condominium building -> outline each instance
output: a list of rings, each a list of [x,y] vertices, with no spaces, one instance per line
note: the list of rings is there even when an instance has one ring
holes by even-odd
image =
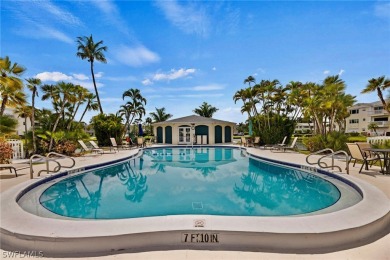
[[[4,115],[8,115],[16,119],[18,123],[16,128],[15,130],[15,134],[20,136],[24,135],[26,128],[29,132],[31,128],[31,122],[29,118],[28,118],[25,119],[20,117],[15,113],[15,109],[14,108],[6,107],[4,113]]]
[[[346,120],[346,132],[349,133],[353,132],[362,133],[366,133],[369,135],[390,135],[389,114],[384,108],[382,103],[379,100],[378,102],[368,103],[359,103],[349,108],[350,116]],[[376,132],[367,128],[370,123],[375,123],[377,126]]]

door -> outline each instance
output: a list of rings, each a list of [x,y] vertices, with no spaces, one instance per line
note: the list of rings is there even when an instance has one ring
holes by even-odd
[[[179,144],[190,144],[191,142],[191,128],[189,127],[179,127]]]

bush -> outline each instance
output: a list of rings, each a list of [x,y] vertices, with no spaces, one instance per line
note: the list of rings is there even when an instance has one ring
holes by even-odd
[[[335,151],[342,150],[346,150],[346,143],[348,139],[346,134],[341,132],[331,132],[325,136],[321,135],[317,135],[310,137],[304,138],[303,141],[304,144],[310,152],[313,152],[321,150],[327,148],[329,148]]]
[[[100,146],[110,146],[111,144],[110,139],[111,137],[115,138],[118,144],[122,142],[121,138],[123,133],[123,126],[121,122],[122,118],[117,116],[113,114],[105,115],[107,114],[100,114],[95,116],[90,120],[95,132],[95,135]]]
[[[55,146],[54,151],[58,153],[68,155],[68,156],[73,155],[77,147],[76,146],[72,141],[64,141],[59,143]]]
[[[1,150],[0,157],[0,164],[8,164],[11,162],[12,156],[13,151],[11,145],[6,142],[4,138],[0,138],[0,152]]]

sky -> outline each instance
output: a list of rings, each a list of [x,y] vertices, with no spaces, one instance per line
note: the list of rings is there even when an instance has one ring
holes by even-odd
[[[1,30],[0,51],[1,57],[9,56],[10,60],[26,67],[23,78],[38,77],[46,84],[54,84],[60,81],[66,81],[81,85],[94,92],[89,62],[77,57],[77,37],[93,35],[94,42],[102,40],[107,49],[105,55],[107,63],[94,62],[94,69],[104,113],[115,113],[128,99],[122,100],[123,91],[136,87],[147,100],[146,117],[157,108],[163,107],[176,118],[193,114],[193,110],[206,102],[219,109],[212,117],[237,123],[246,121],[248,115],[240,113],[242,101],[234,103],[233,96],[235,92],[248,86],[242,82],[251,74],[257,81],[278,79],[283,86],[292,81],[321,83],[327,76],[338,75],[347,83],[346,93],[355,95],[358,102],[371,102],[378,101],[376,94],[360,94],[370,79],[382,76],[390,77],[390,1],[135,1],[123,0],[119,1],[101,0],[97,1],[79,0],[67,1],[1,0]],[[40,108],[52,108],[50,103],[38,100],[36,106]],[[87,122],[98,112],[88,112],[85,118]]]

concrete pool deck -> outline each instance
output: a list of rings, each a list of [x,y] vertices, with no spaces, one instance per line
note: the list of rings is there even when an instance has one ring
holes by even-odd
[[[389,259],[390,254],[389,243],[390,245],[389,225],[386,230],[383,230],[383,234],[388,234],[369,244],[363,246],[359,245],[355,248],[339,251],[335,248],[334,252],[326,253],[296,254],[284,253],[286,254],[254,252],[231,251],[183,250],[178,250],[156,251],[129,254],[127,253],[119,254],[103,257],[105,258],[114,256],[119,259],[123,258],[140,259],[197,259],[202,258],[211,259],[235,259],[239,258],[248,259],[257,259],[261,258],[272,259],[300,259],[304,258],[339,259]],[[363,171],[362,175],[357,173],[360,165],[355,167],[351,166],[350,175],[360,180],[371,184],[379,189],[390,199],[390,176],[386,176],[378,173],[378,169],[374,167],[368,171]],[[248,152],[264,157],[306,165],[305,160],[306,156],[298,153],[273,153],[268,150],[248,148]],[[19,177],[15,178],[15,174],[10,174],[6,171],[2,171],[0,177],[0,187],[2,192],[29,180],[29,168],[18,172]],[[94,155],[76,158],[76,168],[92,164],[113,160],[131,155],[128,150],[114,154]],[[345,163],[340,163],[340,167],[345,167]],[[3,258],[7,252],[1,251]],[[136,150],[132,150],[131,153],[136,153]],[[43,166],[34,166],[38,169]],[[5,210],[2,205],[2,212]]]

